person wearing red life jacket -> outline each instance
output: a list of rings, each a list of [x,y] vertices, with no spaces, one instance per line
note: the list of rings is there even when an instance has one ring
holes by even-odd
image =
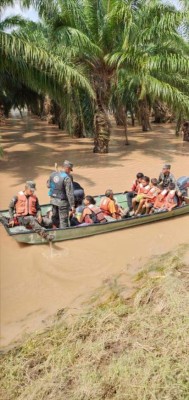
[[[46,223],[49,228],[50,221],[43,219],[41,214],[41,210],[38,199],[34,193],[36,189],[36,184],[32,181],[27,181],[25,185],[24,191],[20,191],[17,195],[13,197],[9,205],[9,216],[10,214],[9,226],[12,227],[15,225],[21,225],[27,228],[31,228],[42,237],[49,241],[53,240],[53,236],[46,231],[42,224],[46,225]]]
[[[134,210],[134,214],[137,215],[142,207],[142,205],[144,204],[140,201],[144,199],[144,195],[145,195],[149,192],[150,188],[150,178],[146,176],[144,176],[140,185],[139,186],[138,190],[137,195],[132,201],[132,206],[135,211]],[[137,209],[135,210],[135,209],[137,205]],[[139,203],[141,202],[141,204]]]
[[[136,197],[139,187],[141,184],[142,180],[144,176],[144,174],[140,172],[138,174],[137,172],[136,178],[133,182],[132,186],[130,191],[125,191],[126,194],[127,204],[130,212],[132,209],[132,200],[135,196]]]
[[[107,222],[107,221],[103,212],[100,208],[101,207],[96,206],[96,202],[93,196],[87,195],[86,197],[85,195],[84,203],[85,207],[80,217],[79,215],[78,218],[79,223],[93,224],[94,223],[103,223]]]

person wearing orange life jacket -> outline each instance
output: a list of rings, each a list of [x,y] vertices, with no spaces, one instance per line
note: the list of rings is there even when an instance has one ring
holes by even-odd
[[[139,186],[138,190],[137,195],[132,201],[132,206],[135,211],[136,206],[138,206],[136,211],[133,213],[136,215],[138,214],[139,210],[140,201],[144,198],[144,194],[145,195],[149,192],[150,188],[150,178],[146,176],[145,175],[142,179],[141,185]],[[141,207],[142,209],[142,206]]]
[[[158,187],[158,181],[156,178],[152,178],[150,184],[150,188],[149,192],[145,195],[144,194],[144,199],[140,201],[143,203],[142,208],[144,210],[146,210],[146,214],[149,214],[150,210],[153,206],[157,197],[158,193],[159,195],[160,190]]]
[[[144,176],[144,174],[140,172],[138,174],[137,172],[136,178],[133,182],[132,186],[130,191],[125,191],[126,194],[127,204],[130,212],[132,209],[132,200],[135,196],[136,197],[138,190],[141,184],[142,180]]]
[[[168,188],[164,188],[164,186],[163,184],[159,184],[158,186],[159,190],[159,193],[158,193],[153,206],[150,211],[150,213],[154,212],[158,212],[163,210],[165,204],[165,200],[168,193]]]
[[[46,230],[42,225],[47,225],[47,227],[50,227],[50,221],[46,219],[42,219],[41,210],[38,199],[34,193],[36,189],[36,184],[32,181],[27,181],[25,185],[25,191],[20,191],[17,195],[13,197],[9,205],[9,216],[10,214],[9,226],[12,227],[15,225],[21,225],[27,228],[32,227],[33,231],[37,233],[42,237],[49,241],[53,240],[53,236],[49,234]]]
[[[147,214],[149,213],[150,209],[153,205],[158,193],[159,193],[159,189],[157,186],[157,182],[158,182],[156,178],[152,178],[150,182],[150,187],[149,189],[145,187],[140,190],[141,192],[143,189],[144,193],[142,193],[141,199],[138,206],[137,210],[135,211],[135,215],[139,215],[140,212],[146,210]],[[140,197],[140,193],[138,196]],[[148,193],[145,193],[146,192]]]
[[[105,215],[110,216],[115,219],[121,219],[122,210],[121,209],[114,198],[114,195],[112,190],[111,189],[107,189],[105,193],[105,197],[102,197],[100,204],[100,208],[104,213]]]
[[[96,206],[96,202],[93,196],[87,195],[86,197],[85,195],[84,203],[85,207],[82,213],[82,215],[77,217],[80,224],[81,223],[91,224],[96,223],[103,223],[107,222],[107,221],[103,212],[100,208],[101,207]]]
[[[167,196],[166,196],[164,204],[162,208],[164,210],[170,211],[174,208],[177,207],[178,203],[178,198],[176,192],[176,185],[174,183],[170,183],[168,188],[169,190]]]

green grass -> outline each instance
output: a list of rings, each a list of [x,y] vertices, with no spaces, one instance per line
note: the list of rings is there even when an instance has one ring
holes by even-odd
[[[182,260],[184,252],[189,249],[186,245],[173,254],[167,254],[149,262],[149,264],[137,278],[138,289],[130,299],[125,299],[119,286],[115,280],[109,285],[100,289],[99,293],[80,315],[68,323],[66,319],[59,321],[50,329],[29,339],[19,347],[8,352],[1,357],[1,399],[6,400],[102,400],[185,400],[189,399],[189,270]]]

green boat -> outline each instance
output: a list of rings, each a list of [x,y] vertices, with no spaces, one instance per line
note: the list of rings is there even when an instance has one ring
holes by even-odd
[[[121,220],[114,220],[111,216],[108,222],[104,223],[94,224],[83,226],[69,227],[65,229],[49,229],[46,231],[53,233],[54,237],[53,242],[63,241],[68,240],[82,238],[94,235],[101,234],[114,231],[133,227],[153,222],[155,222],[183,215],[189,214],[189,197],[185,197],[185,203],[181,206],[177,207],[171,211],[164,211],[156,213],[149,215],[144,215],[136,217],[131,217],[125,218]],[[5,227],[7,233],[12,237],[19,242],[23,243],[32,244],[43,244],[48,242],[46,240],[33,231],[26,228],[22,226],[16,226],[12,228]],[[126,197],[124,193],[118,193],[114,196],[121,207],[126,208],[127,206]],[[42,211],[42,215],[46,215],[46,214],[51,208],[51,204],[46,204],[41,207]],[[8,209],[0,212],[5,217],[9,217]],[[97,205],[99,205],[100,199],[104,196],[100,195],[95,197]]]

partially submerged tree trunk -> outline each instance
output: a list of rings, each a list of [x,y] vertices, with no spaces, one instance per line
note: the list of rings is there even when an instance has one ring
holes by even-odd
[[[47,121],[49,124],[54,123],[54,114],[53,103],[49,96],[47,94],[44,98],[42,114],[41,115],[41,119]]]
[[[153,107],[154,113],[154,123],[159,123],[172,122],[174,118],[174,116],[172,112],[170,110],[168,106],[164,103],[158,100],[157,99],[154,103]]]
[[[109,143],[111,131],[111,124],[108,116],[107,107],[109,96],[110,86],[110,82],[105,80],[106,79],[99,77],[94,81],[94,85],[96,93],[96,108],[94,116],[94,126],[95,132],[93,153],[108,153],[109,149]]]
[[[114,111],[114,116],[116,123],[117,126],[122,126],[123,124],[123,122],[120,108]]]
[[[133,128],[135,125],[135,116],[133,112],[131,112],[131,121]]]
[[[127,120],[127,111],[125,106],[124,105],[120,105],[118,109],[119,111],[119,117],[120,125],[123,126],[124,126],[125,141],[125,145],[129,145],[128,137]]]
[[[106,111],[103,106],[98,104],[97,107],[95,114],[95,118],[94,122],[95,128],[94,147],[93,152],[96,153],[108,153],[109,148],[109,144],[111,129],[111,125]]]
[[[175,135],[178,136],[179,136],[179,133],[180,135],[183,119],[181,113],[180,113],[178,117],[176,126]]]
[[[5,113],[4,106],[0,104],[0,124],[5,124]]]
[[[142,126],[142,130],[144,131],[148,131],[151,130],[150,119],[150,107],[147,101],[147,99],[142,99],[144,100],[139,100],[139,119]]]
[[[189,142],[189,121],[185,121],[182,126],[183,140],[184,141],[185,141]]]

